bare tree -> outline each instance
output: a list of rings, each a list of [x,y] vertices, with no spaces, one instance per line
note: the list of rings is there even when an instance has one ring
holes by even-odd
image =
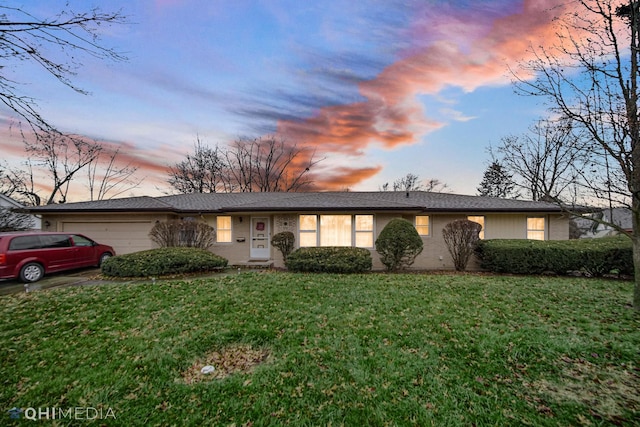
[[[247,192],[288,192],[303,191],[311,186],[310,170],[323,159],[316,160],[313,152],[304,148],[300,148],[295,144],[290,144],[273,136],[263,138],[236,140],[227,152],[227,160],[231,177],[236,191]]]
[[[444,240],[452,257],[456,271],[464,271],[479,239],[479,233],[483,227],[479,224],[469,220],[464,219],[454,221],[447,224],[442,231]]]
[[[169,177],[168,182],[174,189],[180,193],[204,193],[231,192],[234,188],[231,183],[231,178],[227,162],[226,153],[216,145],[212,148],[205,145],[198,136],[195,144],[193,153],[187,155],[186,159],[179,162],[169,168]]]
[[[420,179],[418,175],[411,173],[407,173],[405,176],[395,180],[393,183],[393,191],[416,191],[421,190],[423,186],[420,182]]]
[[[502,138],[500,145],[495,150],[489,149],[494,161],[502,165],[506,172],[512,175],[518,186],[522,189],[534,200],[567,200],[570,196],[569,191],[578,180],[589,158],[589,150],[584,149],[584,143],[576,132],[570,120],[553,120],[547,119],[538,121],[531,127],[529,132],[521,135],[513,135]]]
[[[592,197],[615,197],[615,202],[629,206],[632,212],[633,231],[628,233],[615,224],[608,225],[628,235],[633,243],[635,278],[633,305],[636,310],[640,310],[640,122],[638,117],[640,40],[640,9],[637,1],[604,0],[579,0],[574,3],[581,9],[565,15],[558,20],[557,43],[551,48],[538,47],[534,50],[535,58],[523,65],[527,75],[516,76],[516,86],[523,94],[543,96],[549,100],[554,111],[571,120],[574,125],[586,133],[592,143],[588,145],[597,147],[591,154],[595,166],[604,164],[608,170],[599,175],[601,179],[593,179],[585,183],[585,189],[590,189]],[[619,184],[612,185],[612,177],[621,180]]]
[[[150,238],[161,247],[194,247],[204,249],[208,249],[215,243],[216,233],[214,228],[205,223],[191,219],[181,219],[179,220],[170,220],[163,222],[156,223],[149,233]]]
[[[108,150],[103,146],[96,158],[87,165],[87,175],[90,200],[100,200],[109,199],[118,196],[139,186],[143,178],[133,178],[138,169],[138,166],[133,166],[131,162],[124,164],[119,163],[120,148],[119,147],[114,150]]]
[[[29,204],[28,202],[29,198],[25,197],[26,184],[28,180],[27,176],[24,170],[9,166],[6,161],[0,164],[0,193],[12,198],[16,201]]]
[[[108,25],[125,23],[125,17],[119,12],[103,12],[98,7],[85,12],[75,12],[67,4],[66,8],[53,17],[43,18],[29,12],[23,7],[0,5],[0,56],[4,67],[12,63],[16,65],[23,62],[28,62],[39,66],[61,83],[80,93],[86,93],[73,83],[72,79],[81,65],[80,60],[83,56],[119,61],[125,59],[123,55],[113,49],[99,45],[101,29]],[[51,131],[53,127],[38,112],[35,98],[22,92],[27,82],[21,82],[8,77],[4,71],[0,77],[0,101],[34,129]]]
[[[29,181],[27,193],[37,197],[38,205],[40,201],[34,179],[34,168],[42,169],[51,181],[51,191],[44,204],[66,203],[70,185],[72,180],[80,170],[97,161],[102,151],[101,145],[95,141],[76,136],[64,135],[57,132],[36,133],[32,139],[24,138],[25,148],[28,158],[26,166],[29,170]]]
[[[425,182],[420,180],[418,175],[411,173],[407,173],[406,175],[395,180],[391,185],[387,182],[380,187],[380,191],[418,191],[439,192],[443,192],[448,189],[448,185],[435,178],[430,179]]]
[[[0,232],[13,231],[18,231],[31,229],[34,225],[34,220],[32,216],[24,212],[6,207],[0,207]]]
[[[168,183],[180,193],[249,192],[282,192],[301,191],[310,187],[311,179],[309,174],[311,169],[323,159],[315,160],[313,152],[273,137],[251,139],[238,139],[229,147],[208,147],[198,137],[193,154],[188,154],[186,159],[170,167]]]
[[[431,192],[444,193],[450,191],[448,184],[443,182],[436,178],[431,178],[424,183],[422,190],[424,191]]]
[[[0,164],[0,193],[20,203],[25,203],[29,204],[29,198],[24,195],[25,190],[26,176],[24,172],[20,170],[11,168],[4,162]],[[25,230],[33,227],[34,221],[32,216],[18,210],[7,207],[0,207],[0,231],[6,231]]]

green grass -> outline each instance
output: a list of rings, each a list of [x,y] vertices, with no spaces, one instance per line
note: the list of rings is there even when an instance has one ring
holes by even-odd
[[[640,417],[640,317],[630,307],[633,283],[623,281],[545,277],[498,277],[474,275],[367,274],[350,276],[273,273],[250,273],[200,281],[129,285],[110,285],[63,289],[0,297],[0,381],[1,423],[32,424],[29,420],[11,421],[7,411],[12,408],[76,407],[111,408],[116,419],[96,420],[94,424],[120,425],[353,426],[416,425],[420,426],[517,425],[636,425]],[[248,347],[269,355],[265,361],[250,371],[189,383],[182,374],[199,367],[209,353]],[[54,425],[77,425],[78,421],[68,419],[45,422]]]

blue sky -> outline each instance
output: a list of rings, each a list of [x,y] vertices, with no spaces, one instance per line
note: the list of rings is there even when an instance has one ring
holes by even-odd
[[[317,157],[326,157],[315,169],[317,185],[325,189],[376,190],[383,184],[411,172],[425,179],[438,178],[457,193],[475,194],[488,160],[487,147],[510,134],[526,132],[528,126],[545,113],[542,100],[514,95],[508,68],[529,57],[528,46],[554,43],[550,20],[559,13],[561,0],[430,1],[420,0],[363,1],[341,0],[309,1],[113,0],[94,3],[106,10],[121,10],[130,23],[104,28],[101,43],[126,54],[128,61],[114,63],[85,58],[73,82],[91,94],[77,94],[30,64],[20,63],[3,72],[25,81],[24,92],[36,98],[42,115],[58,128],[122,147],[123,159],[139,164],[138,177],[146,177],[142,186],[126,195],[159,194],[170,189],[166,184],[166,167],[182,159],[193,147],[197,137],[209,145],[226,144],[239,137],[257,137],[271,134],[315,151]],[[28,2],[7,1],[40,17],[52,17],[66,2],[37,0]],[[18,163],[23,145],[16,132],[5,131],[1,145],[5,158]],[[94,1],[70,1],[72,9],[87,10]],[[76,188],[71,201],[83,200],[82,188]]]

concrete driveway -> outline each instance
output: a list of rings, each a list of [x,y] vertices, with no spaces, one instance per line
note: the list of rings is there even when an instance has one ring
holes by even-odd
[[[121,284],[150,282],[155,279],[143,278],[134,278],[119,280],[113,280],[103,279],[100,275],[101,272],[99,268],[90,268],[57,273],[49,274],[42,279],[34,283],[29,284],[29,292],[61,287],[96,285],[114,283]],[[177,280],[190,280],[219,277],[243,272],[255,272],[264,271],[264,269],[224,269],[225,270],[194,275],[189,275]],[[4,280],[0,279],[0,296],[5,295],[13,294],[26,291],[25,284],[19,280]],[[176,280],[175,276],[174,278],[159,278],[157,282],[164,281]]]
[[[29,291],[34,291],[59,287],[84,285],[94,283],[105,283],[99,279],[100,269],[94,268],[88,269],[83,269],[51,274],[47,275],[42,279],[34,283],[28,285]],[[13,280],[0,280],[0,295],[6,295],[26,291],[24,281]]]

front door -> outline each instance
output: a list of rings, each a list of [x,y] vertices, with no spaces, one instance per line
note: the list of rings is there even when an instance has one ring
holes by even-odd
[[[255,259],[266,260],[270,259],[270,239],[269,218],[265,217],[251,217],[251,241],[250,258]]]

